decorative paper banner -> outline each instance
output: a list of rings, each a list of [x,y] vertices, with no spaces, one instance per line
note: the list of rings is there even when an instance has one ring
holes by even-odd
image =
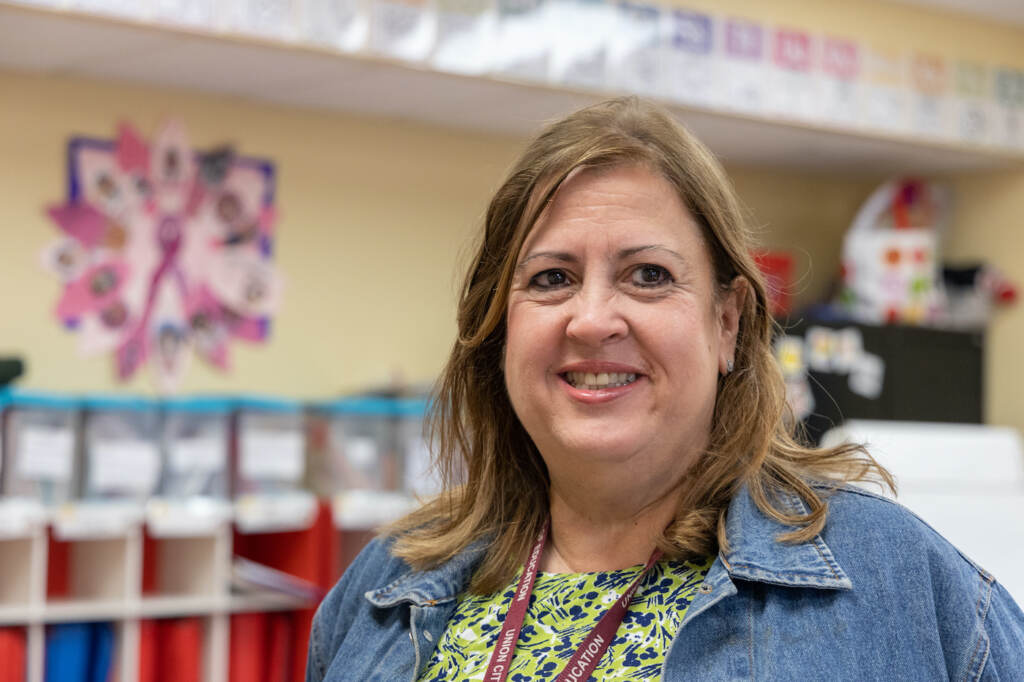
[[[437,16],[425,0],[375,0],[371,3],[370,22],[370,46],[372,51],[387,56],[410,61],[420,61],[425,59],[433,48],[436,36]]]
[[[662,90],[668,97],[681,102],[712,107],[720,104],[723,98],[720,73],[721,68],[715,34],[715,21],[710,15],[682,10],[674,10],[669,14],[665,54],[665,65]]]
[[[550,77],[553,82],[587,88],[603,88],[607,81],[606,72],[609,44],[615,31],[621,29],[616,26],[615,7],[605,0],[551,0],[547,5],[550,15],[549,24],[553,26],[574,26],[579,29],[559,35],[557,40],[552,41],[551,68]]]
[[[865,122],[869,128],[894,132],[907,132],[910,127],[910,121],[908,99],[909,94],[905,57],[900,51],[885,47],[863,50],[864,59],[863,110]]]
[[[728,19],[725,24],[724,30],[723,73],[728,84],[728,91],[723,104],[728,108],[736,109],[745,113],[764,113],[768,71],[765,55],[765,31],[761,25],[750,21],[738,19]]]
[[[497,14],[489,0],[437,0],[437,40],[430,62],[437,70],[468,74],[485,74],[491,65],[489,59],[495,37]]]
[[[222,11],[226,16],[226,25],[229,30],[262,37],[287,40],[295,37],[297,25],[296,18],[299,13],[299,0],[261,0],[254,2],[247,0],[222,0]],[[133,3],[141,5],[145,3]]]
[[[995,118],[987,69],[980,64],[964,61],[956,63],[953,86],[953,117],[956,127],[956,137],[971,142],[984,144],[992,141]]]
[[[510,76],[530,81],[547,81],[550,71],[552,27],[549,0],[496,0],[498,17],[496,39],[492,48],[492,71],[497,74]]]
[[[117,378],[127,380],[145,363],[150,363],[162,391],[173,391],[186,368],[192,351],[212,365],[225,371],[229,365],[229,345],[233,339],[262,343],[268,336],[270,318],[280,304],[281,280],[270,259],[273,235],[275,172],[269,161],[237,157],[229,147],[201,153],[190,148],[184,126],[170,121],[149,144],[128,124],[121,124],[116,141],[75,138],[68,143],[68,201],[46,209],[64,236],[44,252],[44,263],[65,285],[54,312],[66,328],[77,332],[83,354],[114,353]]]
[[[911,58],[910,65],[911,104],[911,124],[914,132],[935,137],[946,138],[952,137],[953,127],[950,114],[948,71],[945,60],[936,55],[917,53]]]
[[[822,105],[820,113],[824,121],[852,127],[859,124],[861,92],[860,82],[861,68],[861,59],[860,50],[856,43],[850,40],[830,36],[822,39],[821,66],[820,80]]]
[[[160,22],[202,28],[208,28],[213,25],[216,17],[216,6],[208,0],[157,0],[153,5],[154,17]],[[142,3],[133,3],[140,6]]]
[[[144,15],[144,4],[132,0],[71,0],[69,6],[73,9],[98,14],[135,18],[139,18]],[[62,4],[56,1],[41,4],[54,5]]]
[[[913,54],[894,43],[872,45],[816,33],[800,26],[775,26],[641,0],[217,0],[13,0],[21,3],[117,17],[135,23],[185,25],[291,44],[295,41],[348,53],[371,53],[447,72],[649,96],[725,112],[866,130],[875,134],[916,136],[1024,151],[1024,72],[1015,67],[972,64],[937,55]],[[73,265],[77,254],[69,253],[60,257]]]
[[[775,115],[806,120],[816,120],[821,118],[821,99],[818,89],[819,82],[815,75],[817,68],[816,43],[808,32],[789,28],[780,28],[773,31],[771,49],[774,77],[766,99],[768,111]]]
[[[364,0],[306,0],[305,9],[305,24],[304,31],[308,40],[316,44],[329,46],[347,52],[352,52],[362,49],[367,43],[369,32],[369,17]]]
[[[632,2],[622,0],[616,4],[615,30],[611,34],[609,49],[609,85],[613,88],[646,96],[659,96],[661,59],[663,52],[661,43],[663,10],[656,5]]]
[[[997,112],[996,123],[996,141],[1012,148],[1024,149],[1024,71],[1005,68],[1000,68],[995,71],[994,78],[994,92]]]

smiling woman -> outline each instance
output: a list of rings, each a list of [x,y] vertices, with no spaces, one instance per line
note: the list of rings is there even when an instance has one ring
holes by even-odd
[[[708,444],[719,374],[724,375],[733,356],[746,280],[738,278],[720,291],[711,268],[710,254],[699,229],[670,183],[645,165],[634,164],[581,170],[565,180],[540,215],[521,250],[508,299],[505,380],[512,407],[539,452],[548,472],[553,539],[562,560],[578,570],[612,569],[646,561],[651,540],[630,527],[639,516],[658,515],[661,530],[671,521],[684,477]],[[582,533],[576,517],[601,518],[600,527]],[[609,536],[623,522],[622,537],[609,544]],[[623,551],[634,544],[637,553],[629,557]],[[601,547],[616,548],[608,557]]]
[[[771,349],[772,324],[739,205],[721,168],[703,146],[658,108],[621,98],[579,111],[549,127],[531,144],[490,203],[478,251],[465,280],[458,313],[459,336],[437,390],[433,416],[439,467],[449,483],[442,494],[399,522],[363,552],[320,607],[310,642],[309,680],[758,679],[992,679],[1024,669],[1024,616],[999,584],[904,509],[847,484],[872,480],[891,486],[890,476],[859,446],[812,450],[794,439]]]

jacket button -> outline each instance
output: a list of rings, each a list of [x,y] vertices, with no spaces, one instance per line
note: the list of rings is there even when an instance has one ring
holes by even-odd
[[[710,594],[713,590],[713,586],[709,583],[705,582],[700,585],[699,590],[702,594]]]

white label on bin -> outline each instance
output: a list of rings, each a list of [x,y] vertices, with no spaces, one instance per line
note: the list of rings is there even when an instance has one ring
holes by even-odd
[[[71,478],[73,457],[73,434],[71,430],[63,428],[25,427],[19,434],[17,450],[17,471],[20,478],[31,480],[50,480],[65,481]]]
[[[407,444],[406,455],[405,489],[415,495],[422,495],[427,496],[439,493],[442,487],[436,471],[432,465],[432,454],[425,439],[420,437],[410,438]]]
[[[94,491],[135,493],[145,495],[150,494],[156,486],[159,474],[159,453],[155,444],[142,440],[121,439],[93,443],[90,453],[88,487]]]
[[[169,455],[169,462],[173,471],[177,473],[211,473],[225,469],[226,457],[225,443],[221,440],[214,438],[184,438],[175,441],[171,446]]]
[[[304,440],[301,432],[287,431],[252,430],[243,433],[241,440],[240,473],[246,479],[290,481],[296,481],[304,475]]]
[[[370,437],[350,437],[345,444],[345,452],[350,465],[362,471],[365,471],[375,466],[378,456],[378,450],[376,440]]]

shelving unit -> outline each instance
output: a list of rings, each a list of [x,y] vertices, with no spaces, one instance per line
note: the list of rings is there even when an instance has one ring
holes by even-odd
[[[3,394],[2,439],[10,478],[4,491],[23,492],[0,498],[0,567],[6,579],[0,589],[0,625],[17,650],[26,649],[27,680],[37,682],[47,677],[46,668],[82,658],[76,653],[87,648],[104,657],[114,639],[116,682],[194,677],[210,682],[249,676],[253,668],[275,668],[274,680],[301,680],[313,614],[318,600],[371,535],[366,528],[391,521],[412,506],[410,496],[402,491],[406,446],[411,467],[427,455],[420,437],[424,405],[420,400],[343,399],[309,408],[299,401],[247,396],[227,400],[191,399],[153,401],[93,395],[85,411],[73,397],[16,391]],[[147,432],[128,443],[142,456],[162,447],[161,455],[203,439],[223,457],[219,468],[198,470],[207,485],[197,486],[188,472],[167,463],[149,497],[87,495],[70,487],[61,497],[44,494],[54,479],[25,480],[12,476],[54,441],[76,456],[69,470],[96,470],[95,457],[129,427],[139,426],[135,405],[145,406]],[[118,404],[121,424],[95,409]],[[357,487],[347,495],[335,491],[346,484]],[[190,479],[186,487],[172,485],[180,478]],[[309,489],[316,480],[321,498]],[[364,469],[347,469],[341,461]]]
[[[578,107],[619,93],[521,81],[506,77],[466,75],[438,72],[424,65],[362,53],[347,53],[282,39],[272,39],[18,5],[0,0],[0,68],[40,73],[115,80],[223,94],[294,107],[304,107],[415,121],[464,130],[515,135],[531,133],[542,123]],[[918,137],[677,104],[666,102],[715,153],[728,162],[840,172],[935,173],[1024,168],[1024,150],[1011,150]]]
[[[62,541],[66,555],[66,595],[48,595],[48,550],[54,543],[46,526],[38,524],[27,534],[0,539],[0,571],[5,578],[0,585],[0,625],[27,628],[27,682],[43,681],[46,626],[59,623],[109,621],[116,624],[116,653],[121,682],[137,680],[139,665],[139,623],[145,619],[196,616],[204,618],[203,681],[216,682],[228,679],[228,642],[231,613],[308,610],[310,603],[274,592],[235,594],[230,592],[231,524],[222,522],[212,533],[181,537],[159,538],[144,543],[142,525],[134,524],[120,537],[78,538]],[[151,562],[157,573],[152,592],[143,592],[144,562]]]

